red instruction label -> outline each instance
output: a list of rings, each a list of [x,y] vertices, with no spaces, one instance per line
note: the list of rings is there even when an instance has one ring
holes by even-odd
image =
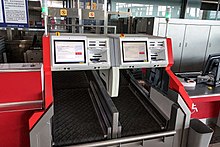
[[[82,52],[75,52],[75,55],[82,55]]]

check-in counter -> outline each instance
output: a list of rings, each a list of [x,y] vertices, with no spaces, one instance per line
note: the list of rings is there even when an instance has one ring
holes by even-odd
[[[43,76],[42,64],[34,63],[18,63],[14,64],[0,64],[0,82],[1,80],[0,89],[0,128],[1,126],[0,134],[0,138],[1,146],[8,147],[13,146],[26,147],[29,143],[29,138],[28,129],[28,121],[34,111],[43,109],[43,91],[44,91],[43,87],[44,83]]]
[[[189,97],[192,101],[194,103],[191,117],[193,118],[202,119],[208,119],[217,118],[219,113],[220,97],[220,87],[213,86],[203,83],[195,83],[195,85],[193,86],[189,86],[191,85],[186,86],[185,89]],[[185,76],[188,77],[194,81],[196,81],[196,77],[198,76],[193,73],[179,73],[178,75],[185,77]],[[183,84],[184,85],[186,83],[183,78],[179,78],[179,79]]]

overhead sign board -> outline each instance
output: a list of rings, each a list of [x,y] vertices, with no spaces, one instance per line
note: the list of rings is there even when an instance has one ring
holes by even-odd
[[[95,16],[95,12],[89,12],[89,18],[94,18]]]
[[[28,26],[28,5],[27,0],[0,0],[0,26],[3,27],[21,28],[27,28]]]
[[[67,9],[60,9],[60,15],[63,16],[67,16],[68,14],[68,13]]]

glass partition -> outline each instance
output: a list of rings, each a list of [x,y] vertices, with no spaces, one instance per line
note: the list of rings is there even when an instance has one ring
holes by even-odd
[[[170,16],[173,18],[179,18],[180,11],[181,5],[181,0],[165,0],[167,1],[159,0],[156,1],[152,0],[146,1],[138,0],[134,2],[135,1],[129,0],[112,0],[111,12],[112,11],[117,11],[128,12],[128,9],[130,9],[133,17],[165,17],[165,13],[168,6],[169,8],[170,6],[172,15]]]

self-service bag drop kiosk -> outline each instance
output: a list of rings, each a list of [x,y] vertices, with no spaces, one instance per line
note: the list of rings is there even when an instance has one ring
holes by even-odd
[[[169,64],[167,39],[143,35],[114,35],[104,36],[96,35],[64,34],[60,36],[50,35],[50,45],[51,70],[53,98],[53,102],[33,126],[30,131],[31,147],[69,146],[161,146],[172,147],[185,146],[186,130],[188,126],[190,112],[180,95],[169,89],[169,77],[165,69]],[[149,89],[147,90],[130,74],[130,70],[138,68],[160,69],[162,78],[151,78],[152,84],[149,83]],[[153,84],[156,79],[159,84]]]

